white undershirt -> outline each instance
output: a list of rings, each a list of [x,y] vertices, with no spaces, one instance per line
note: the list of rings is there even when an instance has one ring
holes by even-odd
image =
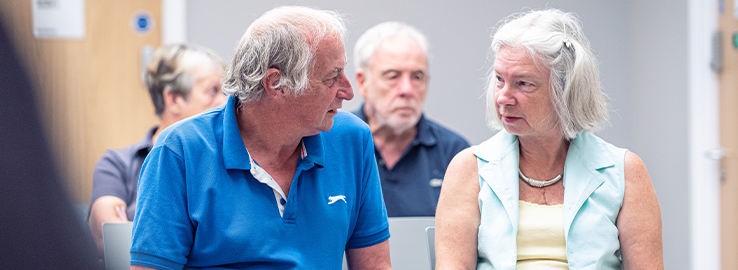
[[[253,159],[249,153],[249,159],[251,167],[250,172],[254,178],[260,182],[265,184],[272,188],[279,211],[280,215],[282,218],[285,207],[287,199],[282,189],[276,181],[260,166]],[[301,154],[301,159],[307,156],[307,152],[303,142],[301,139],[300,145],[302,149]],[[285,205],[281,204],[281,200],[285,200]]]

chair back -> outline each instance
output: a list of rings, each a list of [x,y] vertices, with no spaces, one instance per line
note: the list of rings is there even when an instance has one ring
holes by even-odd
[[[426,228],[426,233],[427,237],[429,254],[431,267],[430,269],[435,270],[435,253],[434,246],[435,230],[435,226],[431,226]]]
[[[392,268],[398,270],[432,269],[431,264],[432,260],[429,257],[429,252],[427,243],[426,228],[435,225],[435,217],[388,217],[390,236],[389,242],[390,246],[390,256]],[[342,269],[347,270],[348,268],[345,256],[344,258]]]
[[[130,270],[130,252],[133,222],[125,222],[123,223],[103,223],[102,227],[104,251],[104,255],[106,270]]]

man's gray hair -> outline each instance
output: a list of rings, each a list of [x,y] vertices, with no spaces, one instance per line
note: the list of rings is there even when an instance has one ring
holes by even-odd
[[[321,40],[328,37],[343,39],[347,33],[343,17],[336,12],[320,10],[305,7],[287,6],[276,8],[267,12],[250,25],[241,39],[233,57],[232,63],[228,70],[224,79],[223,90],[226,94],[236,96],[242,104],[248,102],[260,100],[264,94],[263,80],[269,68],[275,68],[279,70],[281,75],[275,87],[284,87],[288,94],[301,95],[309,86],[309,70],[313,67],[315,60],[315,52]]]
[[[420,47],[427,59],[430,59],[429,50],[429,45],[425,35],[415,28],[402,22],[392,21],[381,23],[367,30],[358,40],[354,48],[354,53],[355,67],[357,70],[361,68],[368,69],[370,59],[376,49],[383,40],[392,36],[406,36],[415,40]]]
[[[575,14],[565,12],[555,9],[546,9],[523,12],[511,15],[501,21],[502,26],[494,33],[491,48],[493,60],[502,47],[522,47],[528,51],[535,61],[550,69],[551,98],[557,115],[557,120],[565,139],[570,140],[575,138],[577,134],[583,131],[596,131],[608,118],[607,96],[601,89],[597,59],[592,51],[589,42],[583,33],[581,23]],[[487,121],[489,126],[496,129],[502,129],[502,124],[496,114],[495,92],[496,88],[496,76],[493,69],[488,77],[487,108]]]

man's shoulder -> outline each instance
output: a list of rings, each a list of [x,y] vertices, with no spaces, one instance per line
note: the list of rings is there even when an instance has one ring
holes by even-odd
[[[185,142],[189,145],[196,146],[198,141],[204,142],[215,138],[212,138],[214,134],[221,132],[223,126],[222,115],[222,111],[212,110],[207,111],[179,121],[164,129],[160,134],[154,146],[154,148],[165,145],[176,148],[181,147]]]
[[[468,141],[462,136],[456,132],[424,116],[425,125],[426,124],[431,132],[435,135],[439,142],[446,143],[457,143],[464,144],[469,146]]]

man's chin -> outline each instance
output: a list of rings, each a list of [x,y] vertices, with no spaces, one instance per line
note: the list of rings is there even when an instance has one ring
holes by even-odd
[[[393,131],[396,135],[399,135],[412,128],[415,127],[420,117],[418,116],[419,117],[407,118],[407,117],[400,119],[392,119],[395,121],[389,121],[388,125]]]
[[[322,125],[320,129],[323,132],[329,131],[332,127],[334,123],[334,122],[333,118],[330,119],[325,121]]]

